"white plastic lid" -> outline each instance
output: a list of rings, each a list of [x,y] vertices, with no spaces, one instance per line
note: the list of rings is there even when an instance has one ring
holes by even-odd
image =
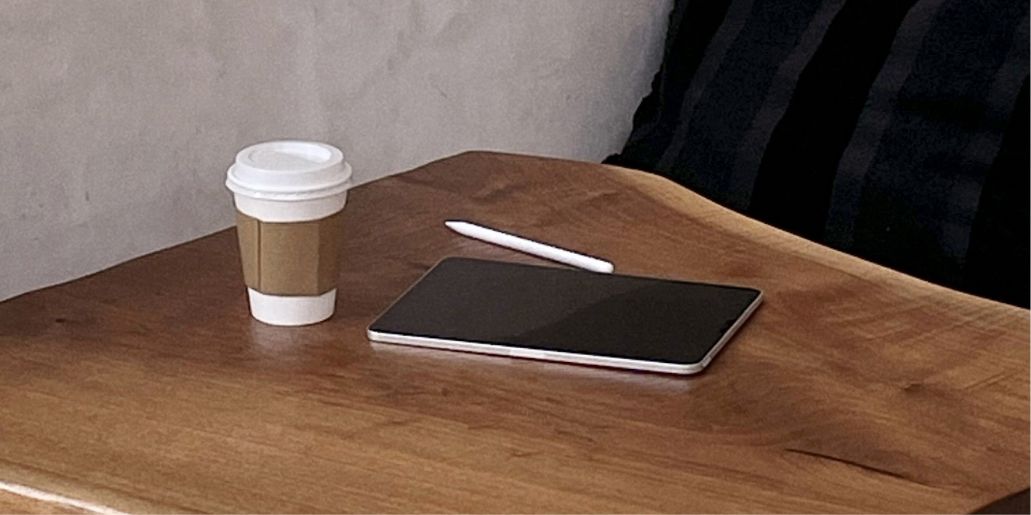
[[[234,193],[252,198],[285,201],[303,201],[337,195],[349,188],[352,172],[350,166],[343,161],[343,156],[340,150],[328,144],[304,141],[271,141],[250,146],[237,153],[234,165],[227,172],[226,186]]]

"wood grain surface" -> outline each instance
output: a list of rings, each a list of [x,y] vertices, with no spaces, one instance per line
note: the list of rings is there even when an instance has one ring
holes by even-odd
[[[328,322],[304,328],[269,327],[249,318],[233,229],[132,261],[95,275],[0,303],[0,479],[131,511],[301,512],[965,512],[1025,489],[1029,483],[1029,312],[941,288],[816,245],[739,216],[657,176],[600,165],[493,153],[466,153],[355,189],[349,199],[336,315]],[[623,273],[747,285],[765,290],[765,304],[703,374],[685,378],[368,343],[364,327],[434,262],[451,255],[540,263],[536,259],[457,236],[441,224],[450,218],[467,219],[608,258]]]

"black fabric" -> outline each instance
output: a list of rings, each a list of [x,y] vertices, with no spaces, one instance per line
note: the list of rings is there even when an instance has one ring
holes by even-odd
[[[634,128],[623,151],[605,162],[652,171],[668,177],[720,203],[797,234],[934,282],[1019,305],[1029,305],[1029,209],[1028,4],[1022,1],[916,0],[873,2],[865,0],[802,0],[788,3],[763,0],[695,1],[676,1],[671,12],[663,63],[634,118]]]
[[[1031,281],[1028,264],[1031,259],[1027,242],[1031,230],[1028,194],[1031,189],[1031,163],[1029,157],[1028,143],[1031,139],[1027,116],[1013,116],[1001,148],[985,181],[971,239],[963,286],[967,291],[1018,305],[1028,306],[1028,293],[1026,287]],[[1029,113],[1028,79],[1024,79],[1015,113]]]

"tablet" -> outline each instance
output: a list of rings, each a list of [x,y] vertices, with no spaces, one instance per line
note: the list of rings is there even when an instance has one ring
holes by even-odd
[[[750,288],[620,275],[463,258],[447,258],[438,263],[391,305],[367,330],[369,339],[376,342],[678,374],[692,374],[703,370],[762,301],[761,291]]]

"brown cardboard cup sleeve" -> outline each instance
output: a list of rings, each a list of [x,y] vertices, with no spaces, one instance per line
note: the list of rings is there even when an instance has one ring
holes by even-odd
[[[334,289],[338,278],[340,253],[343,235],[343,210],[322,219],[300,222],[278,223],[264,222],[237,211],[237,227],[244,279],[249,288],[268,295],[289,296],[317,296]]]

